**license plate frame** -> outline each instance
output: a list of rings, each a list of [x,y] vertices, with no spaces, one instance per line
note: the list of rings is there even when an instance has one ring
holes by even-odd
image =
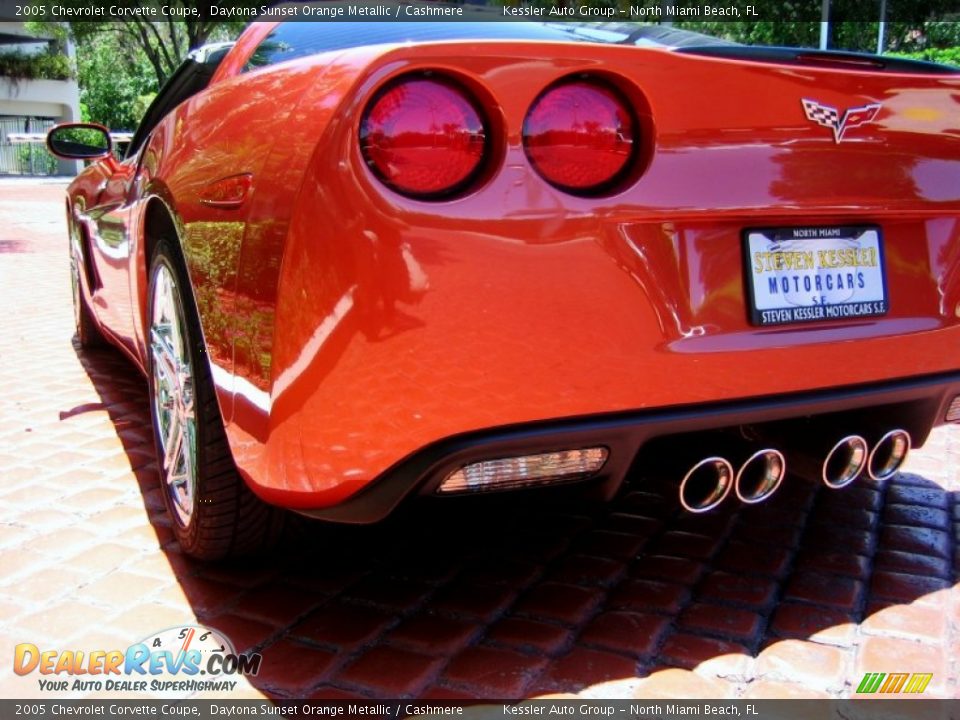
[[[749,228],[743,230],[744,277],[750,324],[757,326],[769,326],[850,320],[883,316],[890,312],[882,231],[876,224],[789,226]]]

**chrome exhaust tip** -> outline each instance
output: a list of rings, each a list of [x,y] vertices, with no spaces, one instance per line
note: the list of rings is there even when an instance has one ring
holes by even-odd
[[[733,485],[734,471],[729,461],[719,456],[712,456],[703,459],[690,468],[680,484],[679,497],[681,505],[690,513],[702,513],[710,511],[720,505],[729,493]]]
[[[737,497],[746,504],[756,504],[768,499],[780,486],[786,474],[786,462],[782,453],[772,448],[765,448],[751,455],[742,465],[736,475],[734,486]]]
[[[868,463],[869,447],[866,440],[858,435],[850,435],[843,438],[833,446],[827,454],[822,466],[822,478],[827,487],[834,489],[842,488],[854,481],[861,475]]]
[[[867,465],[869,477],[876,481],[886,480],[894,475],[904,463],[913,443],[910,434],[905,430],[899,428],[890,431],[883,435],[873,447],[869,454]]]

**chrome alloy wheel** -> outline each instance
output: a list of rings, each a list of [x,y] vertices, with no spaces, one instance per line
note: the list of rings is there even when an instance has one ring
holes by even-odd
[[[194,514],[196,500],[197,444],[194,399],[194,380],[190,361],[184,314],[174,275],[168,265],[161,263],[154,270],[150,325],[150,341],[154,421],[158,431],[162,464],[161,473],[177,522],[184,527],[189,525]]]

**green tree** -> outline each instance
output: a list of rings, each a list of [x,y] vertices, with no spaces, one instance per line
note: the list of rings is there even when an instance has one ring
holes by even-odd
[[[190,51],[211,41],[231,38],[237,35],[245,23],[215,19],[210,13],[211,4],[203,0],[166,0],[162,6],[166,11],[161,12],[161,6],[149,0],[138,2],[127,1],[109,5],[115,9],[133,11],[121,19],[105,21],[80,20],[63,23],[46,21],[31,22],[27,25],[42,34],[62,37],[68,33],[80,48],[95,37],[109,35],[115,38],[117,47],[129,52],[138,52],[146,59],[154,73],[157,85],[161,85],[179,65]],[[100,0],[59,0],[59,5],[81,12],[95,8],[102,11],[105,6]],[[174,18],[191,18],[180,20]]]
[[[41,53],[29,55],[16,50],[0,52],[0,77],[16,80],[23,79],[42,79],[65,80],[75,76],[74,69],[68,57],[58,49],[54,48]]]
[[[799,47],[818,47],[820,35],[821,0],[786,0],[775,7],[776,20],[771,21],[762,19],[754,22],[676,22],[677,26],[748,44],[777,45]],[[922,3],[911,0],[886,0],[886,18],[885,49],[917,50],[916,43],[932,43],[936,48],[957,45],[960,40],[959,23],[942,21],[960,11],[958,0],[926,0]],[[831,0],[829,48],[836,49],[876,52],[880,3],[860,0]],[[763,13],[773,13],[773,5],[761,6]]]
[[[746,44],[817,48],[820,40],[820,21],[758,21],[754,22],[677,22],[676,26]],[[906,21],[896,21],[887,23],[885,34],[884,50],[907,52],[960,45],[960,23],[922,20]],[[831,24],[829,47],[833,49],[867,52],[876,52],[879,27],[878,22],[849,21],[842,20]]]
[[[81,90],[80,100],[83,119],[100,123],[114,130],[131,130],[136,128],[150,99],[154,96],[158,89],[157,79],[147,58],[135,48],[127,48],[122,45],[122,38],[113,34],[105,33],[89,37],[80,44],[77,50],[78,82]]]
[[[246,23],[214,20],[208,15],[209,5],[201,0],[170,0],[164,6],[179,13],[165,16],[151,2],[118,4],[110,7],[153,9],[155,20],[149,15],[131,15],[124,19],[110,21],[32,22],[27,25],[34,34],[66,40],[68,36],[76,43],[77,75],[81,93],[81,111],[84,119],[101,123],[113,129],[132,129],[137,126],[150,101],[167,78],[179,65],[190,51],[208,42],[234,39]],[[60,0],[60,5],[77,9],[106,6],[98,0]],[[194,17],[192,20],[174,20],[182,16]]]

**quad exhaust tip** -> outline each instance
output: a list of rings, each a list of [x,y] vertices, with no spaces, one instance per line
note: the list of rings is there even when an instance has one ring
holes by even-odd
[[[780,486],[786,474],[786,462],[782,453],[772,448],[766,448],[756,452],[747,459],[740,468],[736,475],[734,486],[737,497],[746,504],[756,504],[768,499]]]
[[[833,489],[843,488],[855,480],[861,475],[868,464],[869,448],[867,441],[860,435],[850,435],[843,438],[833,446],[827,454],[822,467],[822,479],[827,486]]]
[[[904,463],[913,443],[910,434],[905,430],[897,428],[888,432],[881,437],[870,451],[867,466],[869,476],[876,481],[883,481],[893,476]]]
[[[719,506],[728,495],[734,484],[734,470],[729,461],[719,456],[712,456],[703,459],[690,468],[680,484],[679,497],[682,507],[692,513],[705,513]]]

